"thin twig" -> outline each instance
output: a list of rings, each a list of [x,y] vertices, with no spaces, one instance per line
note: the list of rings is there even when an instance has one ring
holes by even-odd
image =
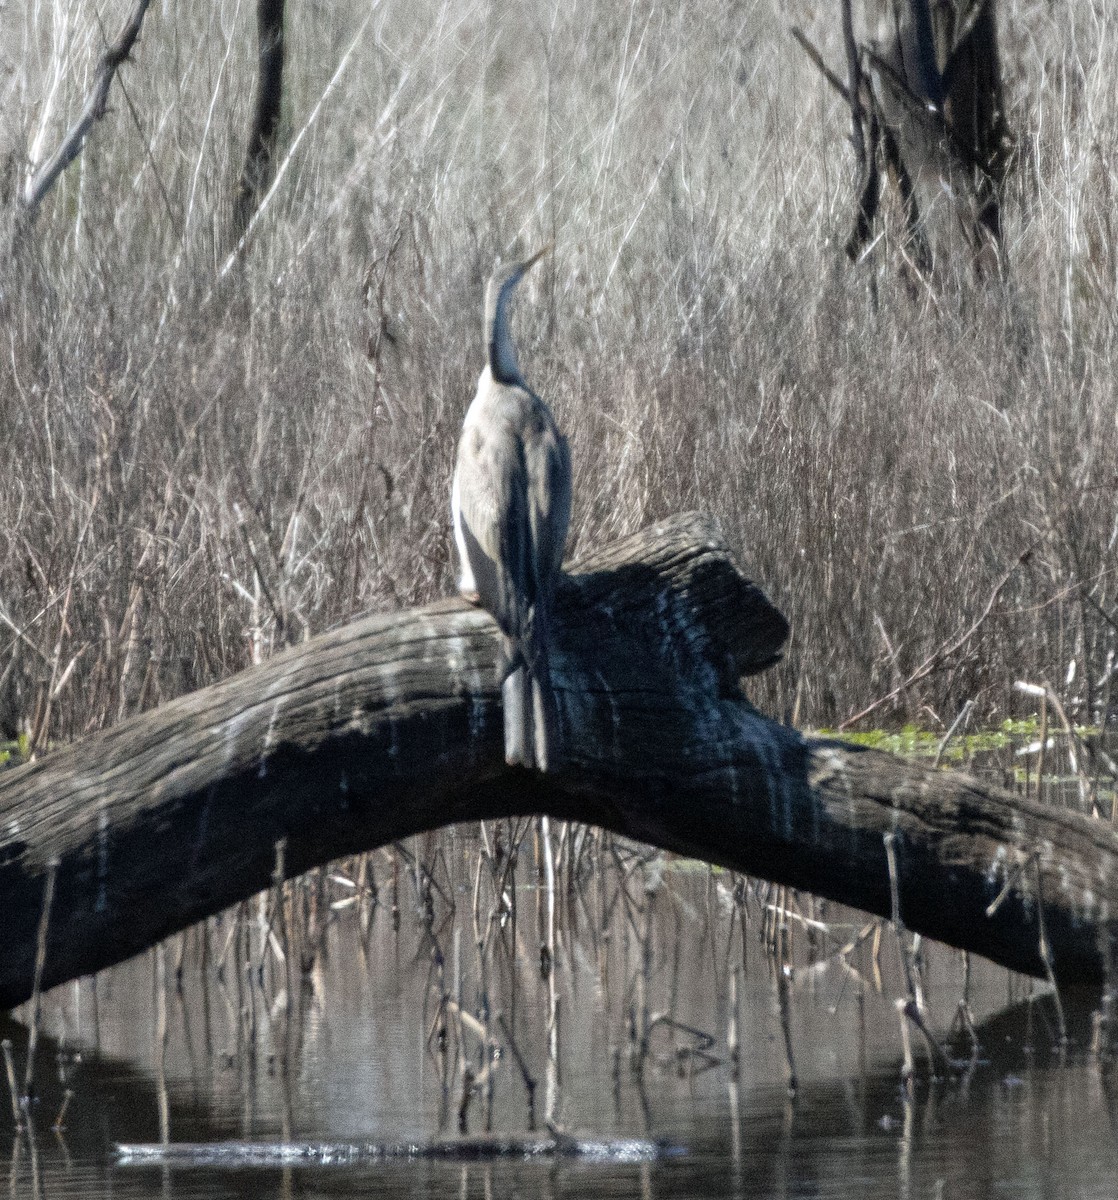
[[[15,1129],[23,1129],[23,1118],[21,1109],[11,1039],[5,1038],[0,1045],[2,1049],[5,1065],[11,1103],[13,1122]]]
[[[24,1103],[28,1104],[31,1094],[35,1053],[37,1046],[41,1009],[41,984],[46,955],[46,947],[59,861],[56,857],[49,862],[38,931],[31,1005],[31,1018],[23,1095]]]
[[[974,707],[973,699],[968,699],[945,734],[938,747],[932,765],[934,769],[938,769],[943,755],[952,737],[961,726],[965,729]]]
[[[898,939],[898,947],[907,991],[911,997],[915,995],[915,984],[908,952],[903,942],[904,926],[900,913],[899,886],[895,847],[896,833],[886,833],[883,838],[887,861],[890,886],[892,923]]]
[[[1013,685],[1015,690],[1042,698],[1042,724],[1040,742],[1041,761],[1038,765],[1038,799],[1040,781],[1039,776],[1042,769],[1044,749],[1047,739],[1047,720],[1044,706],[1050,705],[1061,722],[1067,739],[1069,762],[1073,773],[1076,777],[1081,803],[1085,810],[1090,802],[1094,816],[1098,815],[1096,799],[1092,782],[1080,763],[1077,748],[1081,741],[1056,693],[1049,684],[1037,685],[1018,680]]]
[[[73,1090],[67,1086],[64,1091],[62,1102],[57,1115],[52,1125],[52,1131],[56,1133],[61,1133],[65,1130],[65,1126],[64,1122],[67,1109],[73,1097]]]
[[[511,1029],[503,1013],[497,1013],[497,1022],[509,1046],[522,1077],[527,1092],[528,1112],[528,1128],[533,1131],[535,1127],[535,1091],[537,1084],[522,1056]]]
[[[958,651],[975,635],[989,616],[1001,592],[1017,570],[1028,559],[1032,547],[1022,554],[1005,573],[993,589],[981,613],[963,634],[950,643],[941,646],[904,680],[886,694],[839,724],[838,730],[845,730],[882,706],[900,695],[912,685],[929,675],[942,661]]]
[[[850,92],[842,81],[827,65],[821,53],[807,37],[799,27],[793,25],[790,30],[791,35],[798,43],[834,90],[853,108]]]
[[[892,915],[892,922],[896,936],[909,999],[897,1001],[897,1008],[921,1033],[927,1046],[933,1069],[944,1075],[950,1074],[951,1066],[945,1053],[933,1036],[925,1021],[913,966],[905,940],[905,927],[901,916],[899,894],[899,885],[895,845],[897,837],[896,833],[885,833],[884,840],[889,873]],[[906,1073],[910,1065],[910,1050],[905,1037]]]
[[[1068,1035],[1065,1015],[1055,977],[1053,960],[1047,932],[1042,893],[1042,879],[1038,854],[1034,852],[1031,856],[1036,876],[1036,895],[1038,926],[1038,947],[1055,1002],[1060,1035],[1060,1046],[1065,1047],[1068,1042]]]
[[[1034,867],[1036,875],[1036,896],[1038,923],[1038,949],[1047,979],[1052,988],[1056,1003],[1061,1045],[1066,1045],[1068,1039],[1066,1021],[1055,978],[1054,966],[1044,913],[1042,891],[1042,878],[1038,853],[1034,850],[1010,871],[999,894],[986,910],[986,917],[994,917],[1016,882],[1030,865]]]

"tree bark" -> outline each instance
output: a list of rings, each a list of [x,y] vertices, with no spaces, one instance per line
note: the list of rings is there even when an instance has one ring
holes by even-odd
[[[893,835],[901,916],[909,928],[1039,975],[1038,885],[1057,980],[1099,982],[1109,969],[1118,903],[1118,836],[1106,824],[1024,800],[952,771],[935,772],[900,759],[800,733],[763,717],[744,699],[740,679],[775,662],[788,629],[785,620],[735,566],[712,521],[693,515],[679,517],[583,558],[558,595],[552,672],[569,752],[560,770],[546,776],[505,767],[497,681],[498,631],[489,616],[456,600],[358,621],[277,656],[265,664],[62,749],[41,761],[0,774],[0,908],[6,919],[0,962],[0,1005],[13,1006],[31,995],[43,898],[53,875],[53,896],[41,964],[43,988],[110,965],[269,885],[281,840],[287,874],[449,823],[536,813],[593,823],[638,839],[885,915],[891,910],[885,835]],[[1005,887],[1008,893],[992,917],[985,911]]]
[[[258,0],[257,10],[258,58],[258,81],[245,161],[234,199],[231,244],[236,245],[244,235],[264,193],[270,184],[274,169],[274,153],[281,110],[284,57],[284,18],[285,0]]]
[[[919,274],[928,278],[937,264],[970,263],[981,277],[1001,272],[999,187],[1008,169],[1011,140],[1004,113],[994,0],[874,0],[867,7],[877,14],[878,39],[861,45],[855,38],[850,0],[843,0],[840,13],[849,84],[844,86],[800,29],[791,31],[829,82],[850,106],[858,180],[854,227],[845,247],[850,258],[857,262],[871,241],[881,195],[881,167],[896,186],[906,229],[907,253]]]
[[[899,158],[913,183],[912,201],[934,262],[964,262],[969,256],[981,275],[1000,271],[1000,216],[997,186],[1004,177],[1008,134],[1005,122],[993,0],[973,0],[929,6],[929,0],[904,0],[893,4],[893,30],[884,56],[897,75],[881,74],[879,92],[886,123],[896,141]]]

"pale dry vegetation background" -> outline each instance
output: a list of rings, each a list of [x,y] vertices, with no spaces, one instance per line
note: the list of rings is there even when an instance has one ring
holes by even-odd
[[[1118,156],[1118,14],[1108,0],[1004,0],[999,15],[1010,122],[1020,157],[1005,201],[1006,282],[907,289],[890,236],[856,269],[841,254],[853,207],[848,114],[787,33],[795,22],[841,64],[837,6],[817,3],[419,0],[290,5],[281,177],[246,246],[228,267],[225,235],[253,95],[255,6],[248,1],[156,2],[108,114],[39,214],[28,244],[0,270],[0,728],[27,731],[36,747],[71,738],[237,670],[281,645],[368,611],[418,603],[451,591],[448,489],[458,427],[482,364],[479,313],[484,278],[500,256],[553,240],[555,252],[523,287],[519,315],[522,367],[570,433],[575,466],[574,548],[625,533],[681,508],[714,511],[749,571],[789,616],[795,631],[785,663],[754,688],[770,712],[834,724],[882,694],[974,624],[1010,574],[978,632],[875,719],[949,723],[967,698],[990,720],[1014,710],[1013,680],[1051,681],[1083,720],[1105,714],[1115,659],[1118,450],[1115,398]],[[26,160],[50,153],[79,108],[104,40],[118,28],[125,4],[33,0],[0,8],[4,222],[10,224]]]

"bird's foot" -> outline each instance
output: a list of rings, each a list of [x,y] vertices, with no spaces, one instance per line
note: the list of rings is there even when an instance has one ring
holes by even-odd
[[[481,602],[481,598],[479,592],[475,590],[460,590],[461,597],[468,603],[474,606],[480,606]]]

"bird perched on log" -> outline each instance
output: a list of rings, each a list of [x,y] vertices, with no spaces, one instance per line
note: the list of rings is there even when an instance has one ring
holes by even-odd
[[[527,386],[518,366],[510,328],[510,309],[515,288],[528,269],[546,252],[546,248],[526,260],[505,265],[495,270],[486,287],[484,328],[487,362],[464,420],[452,486],[452,515],[460,564],[459,589],[463,596],[491,612],[502,632],[501,678],[506,762],[545,771],[556,765],[560,754],[558,716],[549,670],[549,623],[556,582],[561,567],[571,507],[571,470],[568,446],[547,405]]]

